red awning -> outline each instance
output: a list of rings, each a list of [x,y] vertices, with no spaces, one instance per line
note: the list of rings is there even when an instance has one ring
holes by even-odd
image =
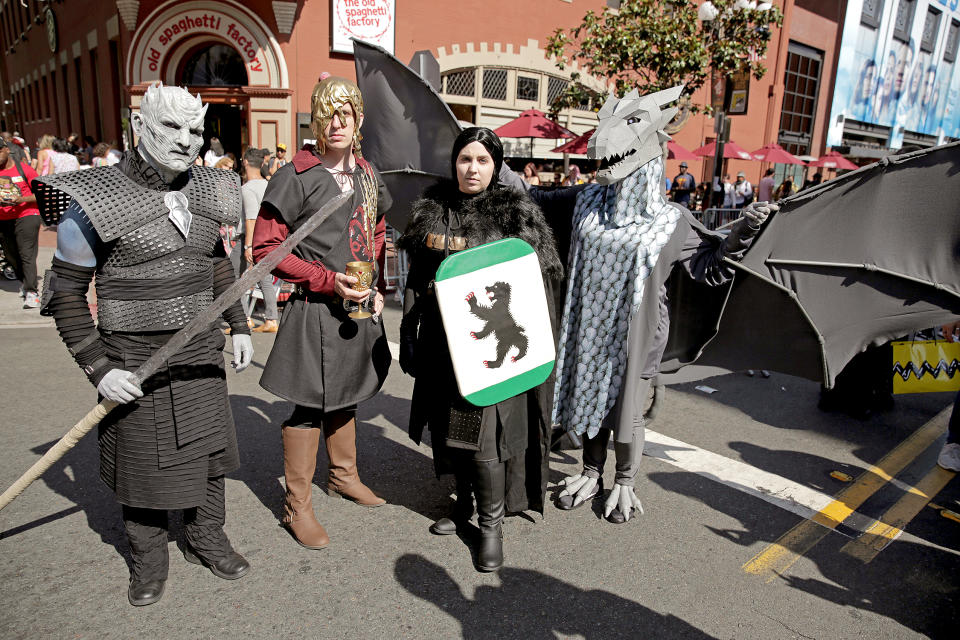
[[[782,148],[779,144],[771,143],[753,152],[753,156],[758,160],[772,163],[785,164],[805,164],[802,160]]]
[[[544,113],[535,109],[529,109],[521,113],[517,118],[494,130],[499,137],[522,138],[544,138],[548,139],[571,138],[578,137],[573,133],[546,117]]]
[[[595,131],[596,129],[594,128],[559,146],[551,151],[557,153],[584,154],[587,152],[588,141]]]
[[[696,160],[697,156],[693,153],[672,140],[667,141],[668,153],[668,159],[685,160]]]
[[[851,170],[858,169],[859,167],[836,151],[832,151],[811,162],[808,166],[837,169]]]
[[[723,153],[723,157],[727,159],[734,159],[755,161],[755,157],[743,149],[733,141],[729,141],[724,144]],[[712,157],[716,155],[715,142],[711,142],[694,150],[693,153],[698,156]]]

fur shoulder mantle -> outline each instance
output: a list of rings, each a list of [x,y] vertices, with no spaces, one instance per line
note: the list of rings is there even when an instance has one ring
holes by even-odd
[[[426,235],[445,227],[448,215],[456,234],[467,238],[469,246],[475,246],[503,238],[514,237],[524,240],[535,249],[545,276],[552,279],[561,278],[563,270],[557,251],[554,235],[541,210],[527,195],[509,188],[500,188],[486,191],[474,197],[463,197],[451,181],[445,181],[426,190],[421,198],[413,203],[410,221],[398,244],[400,248],[411,252],[424,245]]]

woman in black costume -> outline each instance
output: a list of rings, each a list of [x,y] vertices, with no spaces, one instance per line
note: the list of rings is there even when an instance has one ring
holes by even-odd
[[[409,429],[411,438],[419,444],[424,426],[430,430],[436,474],[454,473],[458,497],[451,516],[440,519],[429,528],[433,534],[451,535],[471,519],[475,494],[481,539],[476,568],[482,571],[495,571],[503,565],[501,524],[506,511],[542,510],[546,484],[552,378],[541,386],[488,407],[475,407],[459,396],[443,327],[433,288],[436,272],[442,260],[451,253],[508,237],[522,238],[536,250],[550,301],[562,271],[553,235],[540,210],[526,195],[500,186],[497,181],[503,158],[502,142],[490,129],[475,127],[464,130],[454,142],[451,157],[456,182],[445,181],[427,190],[413,206],[411,220],[398,245],[411,256],[401,326],[401,369],[415,378]]]

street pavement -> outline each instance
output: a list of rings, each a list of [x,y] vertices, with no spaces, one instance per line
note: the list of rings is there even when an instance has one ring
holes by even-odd
[[[129,558],[118,505],[98,477],[97,443],[91,434],[0,514],[0,638],[258,638],[262,637],[375,638],[871,638],[956,637],[960,554],[960,522],[945,517],[960,510],[960,491],[951,474],[935,468],[951,394],[898,395],[894,409],[862,421],[817,411],[818,384],[774,373],[770,378],[729,375],[700,382],[717,390],[709,395],[692,384],[669,387],[665,408],[652,426],[637,490],[646,513],[619,527],[603,521],[600,501],[566,513],[548,504],[544,514],[509,517],[504,527],[505,567],[497,574],[480,574],[473,568],[471,538],[430,536],[426,528],[451,505],[452,479],[434,477],[429,446],[416,446],[405,433],[413,381],[394,366],[381,393],[360,407],[359,466],[363,479],[390,504],[371,510],[326,495],[324,454],[315,479],[314,507],[333,540],[325,551],[300,548],[277,523],[283,495],[280,425],[292,407],[261,389],[257,382],[275,337],[255,334],[255,362],[245,373],[227,373],[243,466],[227,478],[227,533],[253,567],[244,579],[228,582],[184,560],[176,545],[182,538],[179,514],[171,513],[170,576],[161,602],[137,609],[125,601]],[[5,374],[0,392],[0,486],[7,487],[96,403],[96,395],[67,353],[49,320],[18,308],[15,288],[0,282],[0,360]],[[561,450],[551,457],[551,486],[580,467],[580,450]],[[390,341],[396,342],[400,306],[392,301],[384,315]],[[42,250],[41,267],[48,265],[52,248]],[[604,479],[613,481],[612,454]]]

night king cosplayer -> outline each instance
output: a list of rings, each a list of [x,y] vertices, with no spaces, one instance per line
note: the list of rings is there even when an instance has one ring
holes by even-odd
[[[607,520],[618,524],[628,520],[634,510],[643,511],[633,488],[644,444],[644,408],[666,347],[670,324],[666,285],[673,268],[681,268],[696,281],[716,286],[729,280],[734,272],[723,258],[741,259],[769,213],[777,209],[776,205],[751,204],[726,238],[705,229],[684,207],[665,201],[663,193],[663,160],[661,146],[670,138],[662,130],[676,113],[675,107],[661,112],[661,107],[679,98],[682,86],[641,97],[636,90],[621,98],[610,97],[599,112],[599,125],[588,145],[588,157],[604,161],[596,183],[575,194],[568,272],[569,284],[561,323],[553,421],[580,435],[584,435],[584,472],[564,479],[557,506],[563,510],[580,506],[603,490],[601,479],[611,433],[614,437],[617,478],[603,509]]]
[[[148,88],[131,123],[140,143],[115,166],[39,178],[72,199],[59,224],[57,249],[43,294],[43,313],[52,316],[71,354],[103,397],[121,404],[99,424],[100,475],[119,500],[134,562],[127,595],[131,605],[148,605],[161,599],[168,573],[167,509],[184,509],[185,560],[208,567],[218,578],[237,579],[248,573],[249,563],[233,549],[224,531],[224,475],[240,466],[235,431],[228,401],[223,359],[224,336],[215,324],[169,360],[164,368],[138,386],[131,373],[235,281],[218,232],[223,224],[239,224],[241,207],[238,177],[232,172],[192,165],[201,148],[205,106],[184,89],[155,85]],[[243,311],[238,301],[223,314],[231,327],[236,371],[245,369],[254,355]],[[96,275],[97,327],[90,316],[86,292]]]

